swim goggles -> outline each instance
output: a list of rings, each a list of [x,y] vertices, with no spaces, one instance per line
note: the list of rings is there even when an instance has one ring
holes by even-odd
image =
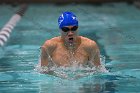
[[[67,27],[63,27],[60,29],[64,32],[73,31],[73,32],[77,30],[78,28],[78,26],[73,26],[71,29]]]

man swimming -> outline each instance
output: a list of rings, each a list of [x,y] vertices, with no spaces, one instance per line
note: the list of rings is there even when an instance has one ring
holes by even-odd
[[[49,40],[48,40],[42,45],[41,50],[41,66],[47,66],[54,65],[59,67],[60,66],[69,67],[73,65],[82,65],[84,66],[88,64],[92,65],[97,67],[101,65],[100,60],[100,52],[98,47],[95,41],[92,40],[85,37],[81,36],[78,35],[78,21],[75,15],[71,12],[63,12],[58,19],[59,29],[60,27],[61,36],[55,37]]]

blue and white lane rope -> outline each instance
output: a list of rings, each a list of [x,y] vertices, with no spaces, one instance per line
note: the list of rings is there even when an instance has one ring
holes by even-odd
[[[4,45],[8,40],[8,39],[10,36],[10,34],[16,25],[20,20],[21,18],[24,14],[27,9],[27,5],[26,4],[22,4],[20,7],[20,8],[11,18],[7,23],[0,31],[0,47],[4,46]]]

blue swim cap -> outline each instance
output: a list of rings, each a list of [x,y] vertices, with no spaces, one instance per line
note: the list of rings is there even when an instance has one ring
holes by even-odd
[[[59,28],[61,28],[65,26],[78,26],[78,21],[75,15],[71,12],[63,12],[59,18],[58,19]]]

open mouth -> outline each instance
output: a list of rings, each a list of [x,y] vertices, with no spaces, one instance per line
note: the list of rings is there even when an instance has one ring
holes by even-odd
[[[74,40],[74,38],[70,38],[68,39],[71,44]]]

